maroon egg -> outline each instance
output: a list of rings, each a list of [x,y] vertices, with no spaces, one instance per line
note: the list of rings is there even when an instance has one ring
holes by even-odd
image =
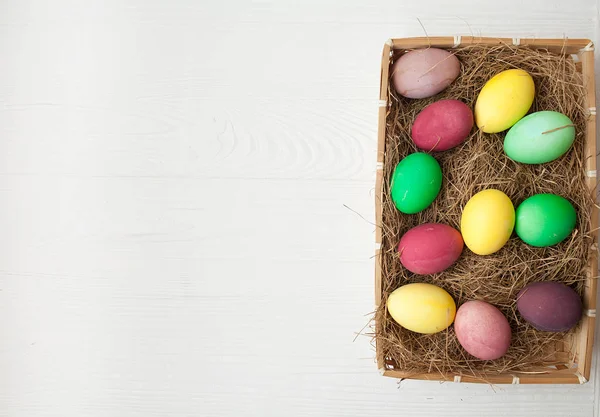
[[[398,249],[400,260],[404,267],[416,274],[431,274],[440,272],[451,266],[460,256],[462,252],[464,243],[461,234],[455,229],[445,224],[433,223],[426,223],[413,228],[404,234],[399,242]]]
[[[449,99],[435,102],[424,108],[417,116],[412,127],[411,136],[416,146],[421,149],[428,151],[444,151],[454,147],[464,142],[472,129],[474,124],[473,114],[470,108],[462,101]]]
[[[507,319],[498,308],[484,301],[469,301],[460,306],[455,317],[454,327],[457,338],[462,347],[470,354],[475,357],[482,360],[491,360],[498,359],[506,353],[510,345],[511,337],[511,329]]]
[[[537,329],[543,331],[559,332],[566,331],[574,327],[579,321],[581,317],[583,308],[580,296],[571,288],[562,283],[549,281],[532,283],[523,288],[517,296],[517,308],[524,319]]]

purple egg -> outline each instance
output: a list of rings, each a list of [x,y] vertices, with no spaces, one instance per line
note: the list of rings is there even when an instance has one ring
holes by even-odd
[[[577,293],[569,287],[561,283],[557,282],[545,281],[547,282],[536,282],[528,285],[521,290],[517,296],[517,308],[524,319],[537,329],[542,331],[559,332],[567,331],[577,325],[581,317],[583,308],[581,299]]]

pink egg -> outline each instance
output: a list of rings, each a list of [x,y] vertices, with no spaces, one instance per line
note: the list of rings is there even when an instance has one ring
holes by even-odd
[[[404,54],[393,64],[391,76],[393,85],[398,93],[408,98],[414,98],[416,99],[430,97],[440,92],[449,86],[458,76],[460,72],[460,63],[454,54],[446,50],[437,48],[424,48],[410,51]]]
[[[423,109],[417,116],[413,124],[411,132],[411,136],[416,146],[421,149],[428,151],[444,151],[463,143],[468,136],[473,127],[474,123],[473,113],[467,105],[458,100],[441,100],[431,104]]]
[[[511,339],[511,329],[508,321],[501,311],[494,306],[483,301],[469,301],[460,306],[455,317],[454,327],[456,335],[460,344],[468,353],[477,358],[483,360],[491,360],[498,359],[506,353],[509,347]]]
[[[459,231],[445,224],[433,223],[427,223],[415,227],[411,229],[402,236],[398,246],[398,250],[401,262],[406,269],[416,274],[432,274],[440,272],[451,266],[460,257],[464,245],[462,237]]]

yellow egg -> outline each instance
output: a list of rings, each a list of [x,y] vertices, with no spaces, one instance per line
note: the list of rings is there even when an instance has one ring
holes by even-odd
[[[462,214],[460,227],[465,245],[473,252],[479,255],[489,255],[501,249],[511,236],[515,222],[515,212],[513,204],[507,195],[498,190],[492,189],[488,189],[475,194],[467,203],[464,208]]]
[[[532,77],[525,71],[518,69],[512,69],[501,72],[490,79],[483,87],[477,99],[474,110],[476,125],[485,133],[495,133],[503,131],[509,128],[526,115],[534,100],[535,88]]]
[[[443,289],[432,284],[420,283],[414,283],[402,286],[390,294],[387,301],[387,309],[394,320],[403,327],[414,332],[425,334],[432,334],[443,330],[450,326],[454,319],[456,311],[456,306],[454,301],[450,295]]]

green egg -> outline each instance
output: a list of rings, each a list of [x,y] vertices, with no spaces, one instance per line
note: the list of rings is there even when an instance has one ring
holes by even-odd
[[[551,111],[539,111],[531,114],[518,121],[507,133],[504,142],[504,151],[509,158],[517,162],[528,164],[539,164],[549,162],[559,158],[567,152],[574,142],[575,136],[575,129],[571,120],[562,113]]]
[[[399,162],[394,171],[391,182],[391,197],[398,210],[407,214],[415,214],[427,208],[436,198],[441,188],[442,180],[442,172],[437,160],[430,155],[425,153],[414,153],[409,155]]]
[[[526,243],[532,246],[539,247],[552,246],[562,241],[569,236],[574,229],[576,224],[576,211],[570,202],[566,199],[560,196],[553,194],[537,194],[528,198],[519,205],[516,210],[515,231],[518,236]]]

